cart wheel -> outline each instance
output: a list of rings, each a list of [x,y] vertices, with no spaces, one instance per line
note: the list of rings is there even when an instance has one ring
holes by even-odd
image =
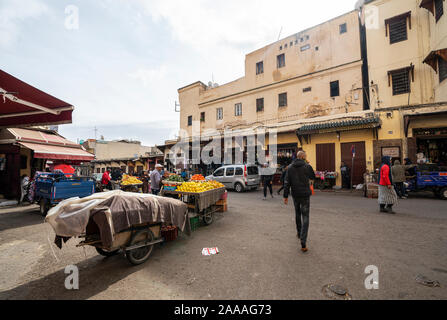
[[[98,253],[99,254],[105,257],[111,257],[117,255],[119,252],[119,248],[118,250],[110,251],[106,251],[100,248],[96,247],[95,248]]]
[[[149,245],[143,247],[127,251],[126,252],[126,257],[132,265],[138,265],[144,263],[149,257],[153,249],[153,245]],[[155,237],[150,229],[145,229],[136,232],[132,238],[131,242],[130,242],[129,246],[137,245],[138,243],[145,242],[150,242],[154,241]],[[140,239],[144,239],[143,241]]]
[[[210,213],[206,213],[203,217],[203,222],[204,220],[205,225],[211,225],[213,222],[213,214],[211,211]]]
[[[447,188],[443,188],[440,192],[440,195],[441,199],[446,200],[447,200]]]
[[[41,199],[40,202],[40,214],[45,217],[47,214],[49,210],[49,205],[46,199]]]

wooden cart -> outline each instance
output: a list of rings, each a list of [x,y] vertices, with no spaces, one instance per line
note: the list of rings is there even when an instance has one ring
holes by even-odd
[[[134,265],[138,265],[143,263],[148,260],[152,252],[154,245],[164,242],[164,240],[161,236],[161,229],[162,223],[153,223],[151,224],[146,224],[133,226],[129,229],[116,234],[111,247],[107,248],[104,247],[99,234],[83,235],[80,237],[85,239],[77,245],[78,247],[87,246],[94,246],[98,253],[106,257],[110,257],[116,255],[122,250],[129,262]]]
[[[221,196],[225,193],[226,189],[225,187],[221,188],[215,189],[200,193],[185,192],[181,191],[165,190],[163,187],[160,193],[161,196],[172,195],[177,195],[179,199],[187,204],[190,211],[200,216],[203,220],[206,225],[212,224],[214,220],[214,213],[221,209],[216,204],[221,198]]]

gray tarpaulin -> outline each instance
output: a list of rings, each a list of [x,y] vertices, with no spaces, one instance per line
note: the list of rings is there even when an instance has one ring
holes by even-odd
[[[149,223],[163,223],[175,225],[183,232],[190,234],[191,230],[187,213],[187,206],[182,202],[174,199],[145,194],[130,193],[118,190],[110,192],[98,193],[82,199],[74,198],[65,200],[50,210],[45,220],[52,226],[57,236],[66,238],[71,237],[75,237],[86,233],[86,229],[91,219],[96,223],[101,234],[101,239],[105,247],[109,246],[113,241],[115,234],[134,226]]]

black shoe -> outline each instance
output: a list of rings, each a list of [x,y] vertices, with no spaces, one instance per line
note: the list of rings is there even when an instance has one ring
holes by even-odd
[[[383,213],[388,213],[387,208],[386,210],[385,205],[381,205],[380,208],[380,212]]]
[[[390,214],[396,214],[396,212],[394,212],[392,206],[390,206],[386,208],[386,212]]]

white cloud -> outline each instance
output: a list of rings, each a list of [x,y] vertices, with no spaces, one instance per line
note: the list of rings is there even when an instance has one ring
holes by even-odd
[[[46,4],[39,0],[2,0],[2,3],[0,7],[0,47],[8,48],[15,44],[20,35],[21,23],[22,23],[29,19],[38,17],[49,12],[49,10]]]

